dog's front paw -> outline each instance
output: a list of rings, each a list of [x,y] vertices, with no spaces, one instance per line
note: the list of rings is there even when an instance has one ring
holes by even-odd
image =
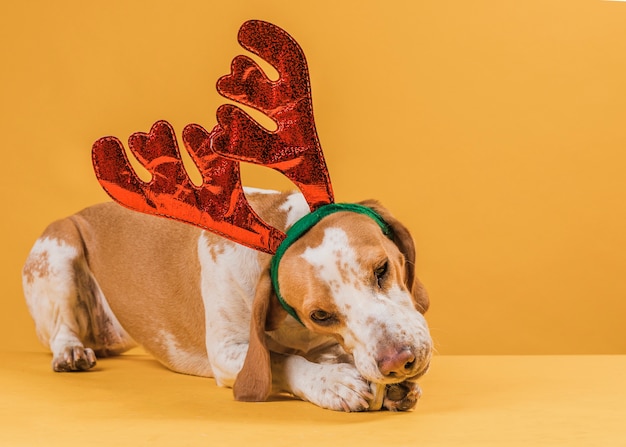
[[[385,397],[383,401],[383,408],[384,408],[390,411],[406,411],[412,409],[417,403],[421,395],[421,390],[418,384],[414,382],[404,382],[400,383],[388,385],[387,384]]]
[[[52,363],[53,371],[60,372],[85,371],[91,369],[96,363],[96,357],[94,351],[89,348],[85,348],[81,345],[76,346],[66,346],[59,352],[54,354]]]
[[[317,364],[315,377],[302,377],[298,389],[294,391],[296,395],[323,408],[347,412],[366,411],[369,407],[369,402],[373,397],[368,383],[351,364]]]

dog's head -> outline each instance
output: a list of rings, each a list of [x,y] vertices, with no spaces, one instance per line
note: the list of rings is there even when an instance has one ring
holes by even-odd
[[[338,212],[324,218],[286,251],[280,264],[278,277],[284,299],[294,308],[304,325],[313,332],[334,337],[354,359],[356,368],[366,380],[377,383],[396,383],[408,380],[415,380],[427,371],[431,357],[432,343],[423,313],[429,308],[429,298],[415,274],[415,247],[409,231],[385,209],[373,200],[362,203],[375,210],[392,229],[392,237],[387,237],[376,222],[367,216],[349,212]],[[235,395],[238,400],[265,400],[271,389],[271,373],[264,331],[275,329],[286,316],[286,312],[278,304],[267,271],[260,279],[253,308],[250,345],[245,364],[235,383]]]

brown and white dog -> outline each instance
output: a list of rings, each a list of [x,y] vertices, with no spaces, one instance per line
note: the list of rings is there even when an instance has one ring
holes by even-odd
[[[113,203],[99,204],[50,225],[36,242],[23,268],[23,283],[26,300],[41,342],[52,350],[54,371],[86,371],[96,365],[96,356],[117,355],[139,344],[172,371],[214,378],[220,386],[233,387],[238,400],[265,400],[270,393],[287,392],[325,408],[349,411],[411,409],[421,394],[416,382],[428,369],[433,345],[423,314],[429,306],[429,298],[415,275],[415,247],[408,230],[376,201],[363,202],[377,211],[392,228],[394,237],[389,239],[371,218],[357,213],[339,212],[324,218],[285,252],[278,274],[282,294],[301,317],[302,325],[286,313],[276,299],[268,272],[270,255],[248,248],[192,226],[131,211]],[[248,199],[262,219],[284,231],[310,210],[301,194],[246,189]]]

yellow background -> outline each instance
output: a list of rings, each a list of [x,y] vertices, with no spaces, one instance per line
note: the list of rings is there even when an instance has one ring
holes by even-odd
[[[271,1],[13,2],[3,5],[0,22],[0,132],[2,136],[0,294],[0,347],[13,350],[39,350],[21,293],[20,270],[31,244],[49,222],[107,198],[96,182],[90,164],[90,144],[104,134],[125,138],[134,131],[145,131],[158,119],[168,119],[180,133],[186,123],[197,122],[209,128],[215,123],[214,110],[224,101],[215,93],[214,82],[228,71],[231,58],[242,51],[235,41],[239,25],[249,18],[268,20],[286,29],[301,43],[309,61],[317,126],[339,201],[378,198],[410,227],[420,248],[419,272],[431,294],[433,304],[428,316],[440,354],[537,354],[626,353],[626,234],[626,3],[576,0],[507,1],[332,1],[309,2]],[[283,180],[256,168],[245,172],[247,185],[285,187]]]

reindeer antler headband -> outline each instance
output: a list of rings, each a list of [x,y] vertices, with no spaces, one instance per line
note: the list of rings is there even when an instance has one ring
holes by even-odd
[[[238,40],[242,47],[270,63],[279,73],[278,81],[271,81],[251,58],[240,55],[232,60],[231,73],[217,80],[217,90],[222,96],[261,111],[277,124],[277,131],[270,131],[262,127],[240,108],[227,104],[219,107],[216,114],[218,123],[210,133],[196,123],[186,126],[182,134],[184,145],[202,175],[201,186],[194,185],[184,169],[174,131],[169,123],[161,121],[154,124],[149,133],[135,133],[129,139],[129,150],[152,175],[150,182],[142,181],[131,166],[120,140],[115,137],[104,137],[95,142],[92,149],[93,165],[100,184],[113,199],[131,209],[192,224],[257,250],[276,255],[272,261],[272,277],[277,296],[287,311],[299,321],[299,317],[280,295],[277,278],[278,264],[287,247],[324,216],[336,211],[351,211],[371,215],[388,235],[388,226],[372,209],[352,204],[335,204],[329,176],[314,123],[308,70],[303,51],[291,36],[277,26],[261,21],[247,21],[239,30]],[[297,233],[286,234],[264,222],[248,204],[241,183],[239,162],[247,162],[272,168],[284,174],[300,189],[312,212],[292,227]]]

